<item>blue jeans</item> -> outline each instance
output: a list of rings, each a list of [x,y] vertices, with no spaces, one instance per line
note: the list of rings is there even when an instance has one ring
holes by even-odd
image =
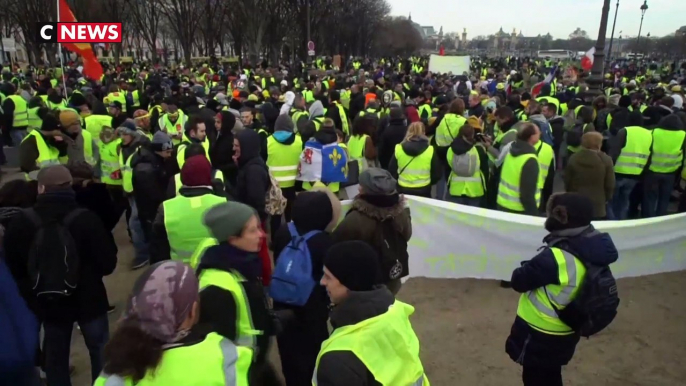
[[[150,257],[149,250],[149,245],[145,236],[144,231],[138,217],[138,212],[135,200],[132,196],[129,199],[129,204],[131,208],[131,214],[128,222],[128,226],[131,233],[131,237],[135,252],[134,264],[145,261],[149,261]]]
[[[621,177],[616,177],[616,184],[614,194],[612,200],[612,213],[615,220],[623,220],[627,219],[629,210],[630,198],[632,192],[639,180]]]
[[[13,147],[19,147],[19,146],[22,141],[27,135],[27,131],[25,130],[19,130],[13,129],[11,130],[10,131],[10,136],[12,140],[13,144]]]
[[[669,174],[655,173],[648,171],[645,176],[643,187],[642,217],[647,218],[666,215],[668,210],[669,202],[674,187],[675,177],[675,173]]]
[[[480,207],[481,201],[481,197],[476,197],[474,198],[466,196],[454,196],[448,195],[447,200],[448,201],[453,203],[465,205],[475,207]]]
[[[44,339],[45,369],[47,381],[47,386],[71,386],[71,381],[69,373],[69,360],[73,327],[73,322],[51,323],[45,322],[44,327],[45,334]],[[103,369],[103,349],[109,338],[109,326],[107,314],[88,321],[77,321],[90,356],[92,377],[93,383]]]

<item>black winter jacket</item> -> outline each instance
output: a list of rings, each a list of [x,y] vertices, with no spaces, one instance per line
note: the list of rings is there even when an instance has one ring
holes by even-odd
[[[40,320],[60,323],[64,322],[87,321],[106,314],[109,304],[102,278],[112,273],[117,264],[117,247],[111,235],[96,214],[90,211],[86,211],[75,217],[68,229],[74,240],[79,253],[80,267],[80,276],[76,290],[73,295],[65,299],[48,303],[39,302],[34,295],[29,282],[27,266],[27,257],[37,230],[33,222],[22,212],[15,215],[5,232],[5,250],[6,262],[15,279],[26,302]],[[34,209],[44,222],[49,219],[61,219],[77,208],[74,191],[70,188],[39,195]]]
[[[517,316],[506,342],[506,351],[512,360],[524,366],[539,367],[556,367],[566,365],[572,358],[579,339],[579,334],[563,335],[549,335],[532,328],[522,319]],[[614,263],[618,258],[618,252],[609,234],[596,231],[592,226],[552,232],[543,241],[549,245],[555,242],[555,246],[571,253],[579,259],[586,262],[598,265],[608,265]],[[558,266],[551,250],[548,246],[530,260],[523,262],[521,267],[517,268],[513,271],[511,280],[512,288],[519,293],[525,293],[552,284],[559,284]]]
[[[378,158],[381,168],[388,170],[391,159],[393,157],[396,145],[402,143],[407,132],[407,123],[405,119],[390,119],[388,126],[383,127],[378,133]]]
[[[316,375],[318,386],[372,386],[381,385],[358,357],[352,351],[331,351],[323,355],[320,360]],[[387,312],[389,307],[394,303],[395,299],[391,292],[384,286],[367,292],[350,292],[348,298],[342,303],[334,307],[330,314],[332,327],[335,329],[356,324]]]
[[[431,161],[431,179],[430,184],[425,187],[419,188],[404,188],[398,185],[398,192],[405,194],[414,195],[431,198],[431,187],[440,180],[442,171],[442,165],[440,161],[438,152],[434,151]],[[403,142],[401,146],[404,152],[408,155],[414,157],[419,156],[431,146],[427,137],[421,138],[414,138],[410,141]],[[388,170],[397,181],[400,170],[406,167],[412,168],[412,165],[399,165],[394,152],[393,152],[388,166]]]
[[[240,156],[238,160],[238,174],[236,178],[236,184],[230,195],[238,201],[254,208],[257,212],[262,222],[266,220],[268,216],[265,210],[265,202],[267,193],[271,185],[268,169],[260,154],[261,150],[260,145],[261,138],[255,131],[246,129],[239,132],[236,137],[240,144]]]
[[[134,190],[133,194],[136,202],[139,218],[143,222],[151,225],[156,215],[158,208],[166,198],[166,190],[170,180],[175,175],[174,170],[176,167],[176,160],[172,158],[166,160],[161,157],[145,146],[139,148],[131,162],[133,173],[132,181]]]

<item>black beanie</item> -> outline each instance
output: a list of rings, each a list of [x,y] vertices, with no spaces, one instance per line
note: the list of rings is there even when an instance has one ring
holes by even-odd
[[[369,244],[361,241],[346,241],[334,245],[329,249],[324,260],[324,265],[340,283],[352,291],[369,291],[373,289],[379,276],[379,259],[377,254]]]
[[[589,198],[583,195],[576,193],[562,193],[558,194],[554,194],[549,200],[547,204],[547,218],[545,224],[545,228],[550,232],[589,226],[593,218],[593,204]]]

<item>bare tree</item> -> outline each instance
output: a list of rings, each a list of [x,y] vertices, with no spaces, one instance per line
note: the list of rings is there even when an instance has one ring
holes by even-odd
[[[152,63],[155,64],[158,62],[156,41],[160,30],[160,9],[161,7],[160,0],[124,0],[125,4],[129,9],[131,24],[137,31],[139,36],[143,39],[148,46],[152,56]]]
[[[30,58],[33,63],[37,63],[42,57],[43,48],[46,50],[48,62],[52,66],[55,62],[55,55],[57,51],[57,44],[44,44],[36,43],[32,38],[35,31],[35,22],[38,20],[56,20],[57,11],[55,2],[42,0],[4,0],[7,13],[10,18],[17,26],[21,34],[24,38],[24,43]]]
[[[191,59],[193,42],[200,23],[204,21],[207,17],[213,17],[210,15],[204,15],[203,3],[196,0],[160,0],[160,12],[168,19],[170,27],[175,34],[181,47],[184,52],[184,60],[187,66],[192,66]]]

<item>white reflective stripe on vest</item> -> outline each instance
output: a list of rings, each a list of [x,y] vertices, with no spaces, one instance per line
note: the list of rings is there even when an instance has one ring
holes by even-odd
[[[677,167],[681,166],[681,154],[654,153],[653,154],[653,159],[651,164],[655,166],[659,166],[667,168]],[[668,162],[655,162],[656,159],[661,159]],[[667,161],[668,160],[674,160],[672,161]]]
[[[498,196],[499,196],[508,201],[510,201],[520,203],[520,199],[503,192],[500,188],[498,191]],[[517,193],[521,193],[519,187],[516,187],[506,182],[501,179],[500,184],[504,185],[507,188]],[[540,194],[541,190],[541,189],[537,187],[536,191],[536,195]]]
[[[645,165],[646,164],[642,164],[633,162],[617,162],[615,165],[615,167],[619,166],[624,167],[635,167],[640,168],[642,169]]]
[[[571,296],[576,288],[577,276],[575,257],[566,251],[560,249],[560,250],[564,257],[568,279],[568,284],[562,289],[558,295],[551,294],[550,292],[546,291],[549,302],[548,305],[543,304],[536,295],[536,290],[528,292],[528,300],[533,304],[536,310],[552,318],[559,318],[556,311],[553,309],[553,305],[558,308],[567,306],[571,301]]]
[[[298,165],[294,165],[296,166],[277,166],[269,167],[270,172],[271,171],[275,171],[279,172],[280,171],[287,171],[296,170],[298,169]]]
[[[238,384],[237,366],[238,360],[238,353],[237,348],[232,342],[225,338],[220,341],[220,346],[223,356],[223,368],[225,380],[225,386],[234,386]]]
[[[430,171],[427,170],[406,168],[399,177],[397,180],[411,186],[408,187],[417,186],[424,186],[430,184],[431,180],[430,175]],[[405,177],[410,176],[424,177],[424,178],[409,180]]]
[[[453,175],[451,178],[451,182],[482,182],[481,178],[477,177],[460,177],[453,174]]]
[[[639,158],[646,159],[650,156],[649,155],[638,153],[631,153],[622,151],[620,154],[620,157],[624,156],[626,157]]]

